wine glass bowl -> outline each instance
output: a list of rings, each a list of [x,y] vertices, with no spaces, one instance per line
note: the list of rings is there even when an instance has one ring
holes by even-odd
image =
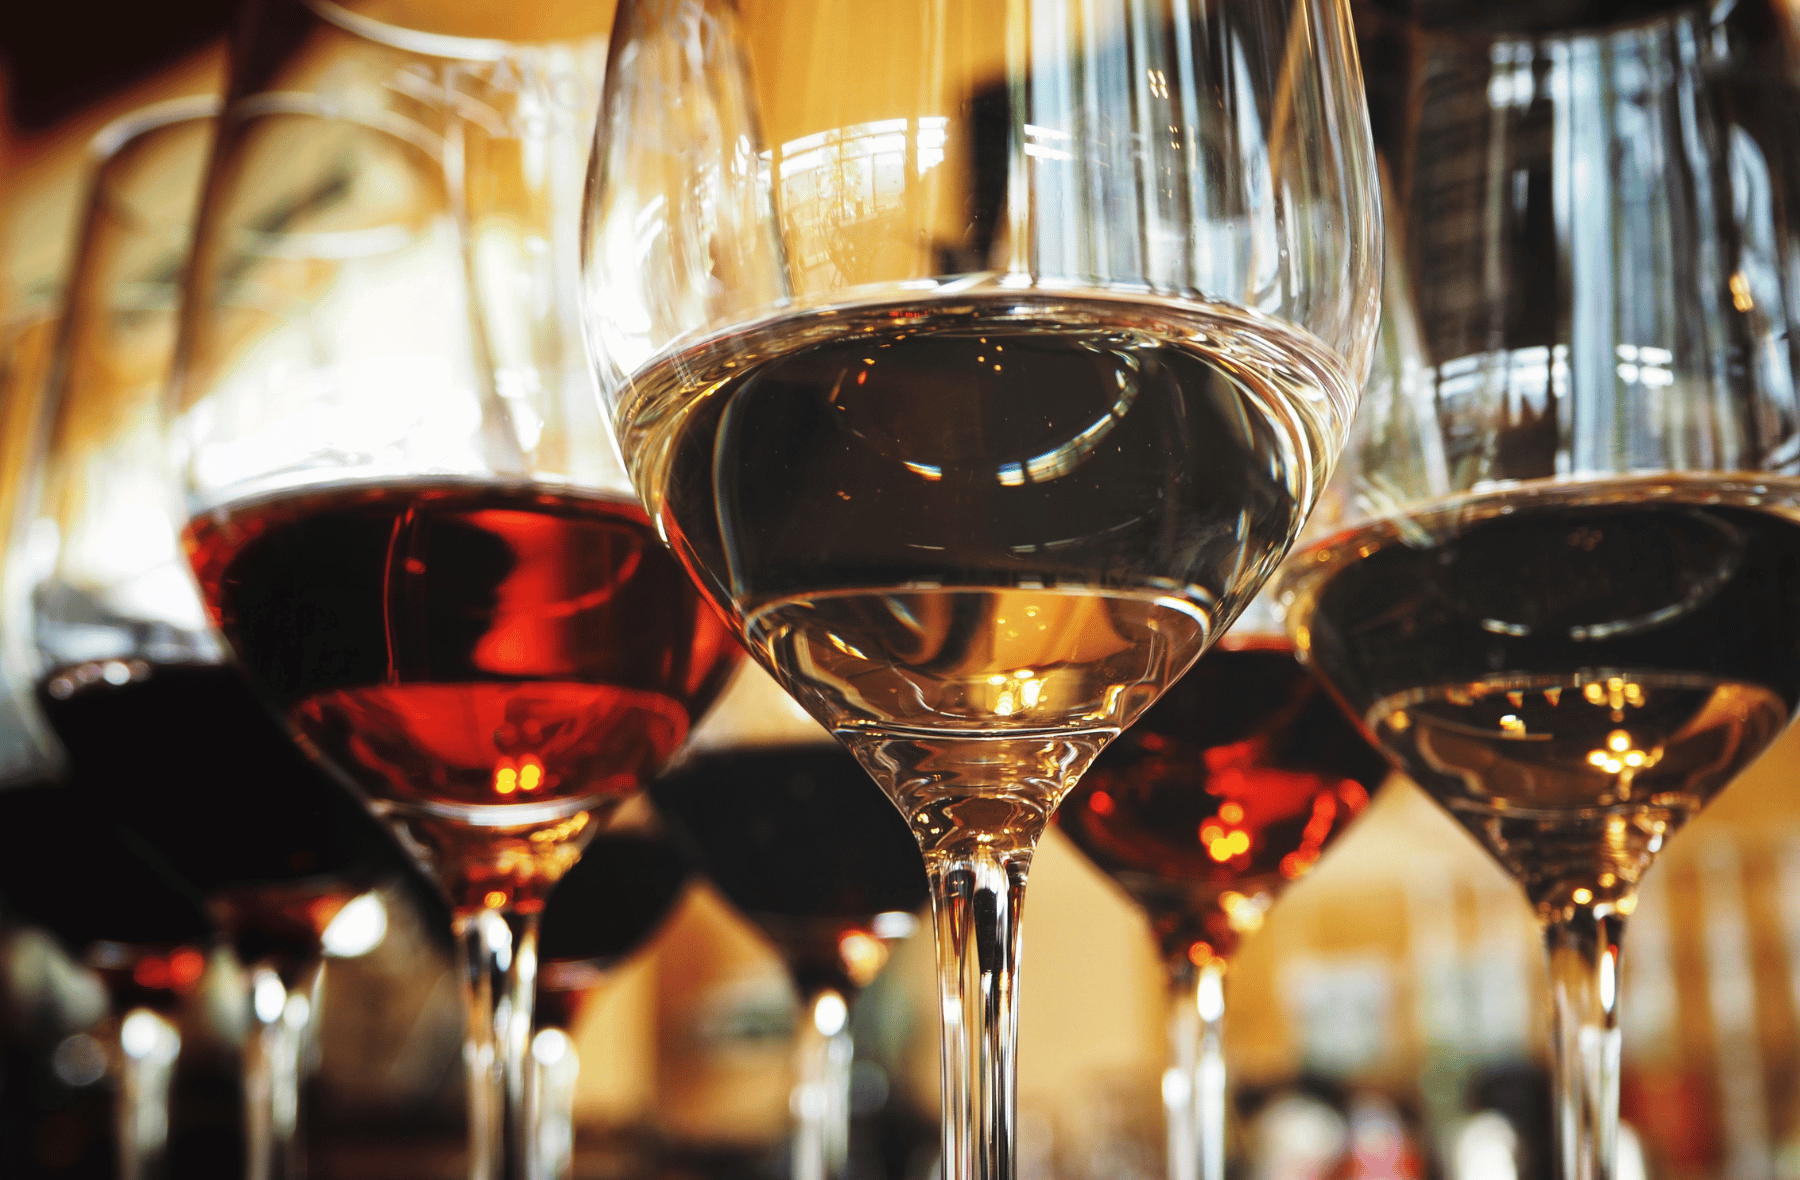
[[[1714,7],[1603,0],[1564,7],[1370,4],[1361,14],[1364,45],[1397,68],[1371,92],[1391,183],[1388,330],[1320,540],[1292,559],[1282,585],[1295,644],[1387,750],[1521,884],[1545,931],[1556,1019],[1557,1115],[1564,1176],[1610,1176],[1617,1128],[1619,943],[1642,876],[1673,833],[1773,741],[1800,701],[1800,581],[1796,581],[1795,387],[1784,327],[1795,293],[1781,261],[1793,252],[1787,212],[1794,178],[1792,44],[1780,6],[1754,2]]]
[[[1010,1176],[1018,912],[1032,850],[1057,804],[1102,748],[1156,699],[1250,600],[1299,532],[1344,438],[1375,334],[1380,211],[1347,7],[1324,0],[1094,11],[1069,3],[627,3],[619,8],[594,157],[584,244],[586,321],[604,395],[632,479],[657,526],[708,598],[793,698],[849,747],[912,824],[932,879],[945,1015],[945,1174]]]
[[[660,543],[626,479],[596,404],[575,316],[581,186],[605,47],[603,9],[578,37],[535,43],[391,25],[381,3],[279,0],[246,11],[197,226],[169,427],[187,523],[183,540],[210,613],[253,683],[311,753],[351,783],[442,888],[453,908],[468,1015],[472,1176],[523,1177],[533,1168],[524,1079],[536,969],[536,922],[550,890],[594,836],[680,744],[737,663],[739,647]]]

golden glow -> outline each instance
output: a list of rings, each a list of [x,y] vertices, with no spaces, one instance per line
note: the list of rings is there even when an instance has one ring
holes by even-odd
[[[511,763],[510,759],[502,759],[496,767],[493,786],[495,793],[502,796],[507,796],[514,793],[518,785],[518,775]]]
[[[486,893],[483,898],[483,904],[489,909],[498,909],[506,905],[509,895],[503,890],[493,890]]]
[[[1571,895],[1572,900],[1577,904],[1584,905],[1590,903],[1593,899],[1593,893],[1585,887],[1575,889]]]
[[[518,786],[521,791],[528,793],[536,791],[543,783],[544,771],[542,762],[534,755],[527,755],[522,759],[518,774]]]
[[[1747,278],[1742,272],[1736,272],[1729,278],[1728,285],[1731,292],[1734,306],[1739,312],[1746,313],[1754,309],[1755,304],[1752,296]]]
[[[1231,891],[1226,891],[1220,894],[1219,904],[1234,932],[1241,934],[1249,934],[1259,929],[1273,900],[1272,895],[1266,891],[1247,895]]]
[[[1242,822],[1245,814],[1243,807],[1234,801],[1228,801],[1219,808],[1219,818],[1228,824],[1236,824]]]
[[[859,987],[867,986],[886,964],[889,952],[887,946],[882,940],[859,930],[852,930],[843,934],[838,941],[838,951],[840,959],[850,980]]]
[[[1637,899],[1635,894],[1631,894],[1617,900],[1614,904],[1615,911],[1623,916],[1630,916],[1636,909]]]
[[[1522,736],[1526,735],[1526,723],[1515,714],[1505,714],[1500,719],[1501,730],[1509,735]]]

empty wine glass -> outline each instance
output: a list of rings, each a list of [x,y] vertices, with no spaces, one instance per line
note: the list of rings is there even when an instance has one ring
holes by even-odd
[[[661,545],[624,479],[596,404],[574,315],[581,188],[604,45],[599,35],[530,44],[387,24],[378,5],[273,0],[245,11],[198,220],[179,345],[171,435],[189,519],[185,540],[209,609],[254,684],[320,759],[347,778],[442,887],[454,911],[467,1001],[471,1174],[481,1179],[527,1175],[529,1130],[522,1113],[536,965],[535,924],[549,892],[605,820],[675,748],[735,663],[739,647]]]
[[[1369,6],[1361,34],[1393,72],[1372,82],[1391,188],[1389,269],[1410,297],[1388,300],[1391,349],[1367,392],[1332,508],[1336,532],[1292,560],[1289,624],[1298,648],[1358,714],[1396,762],[1451,813],[1522,886],[1544,929],[1554,1004],[1557,1123],[1566,1180],[1593,1180],[1613,1174],[1618,1100],[1619,942],[1643,874],[1669,838],[1775,738],[1800,700],[1800,414],[1788,328],[1794,308],[1795,47],[1789,10],[1764,0],[1712,5],[1596,0],[1555,5],[1382,4]]]
[[[1067,0],[747,3],[626,0],[617,13],[584,240],[586,314],[609,408],[638,491],[685,566],[785,689],[853,751],[911,822],[930,871],[942,975],[946,1176],[1010,1177],[1014,1168],[1014,1038],[1020,903],[1034,846],[1058,801],[1107,742],[1141,713],[1255,594],[1313,504],[1353,410],[1375,328],[1379,231],[1373,164],[1347,8],[1333,0],[1097,6]]]

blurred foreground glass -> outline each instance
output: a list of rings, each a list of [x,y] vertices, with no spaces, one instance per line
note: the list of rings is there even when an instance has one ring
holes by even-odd
[[[600,37],[526,45],[395,27],[326,0],[272,0],[246,10],[201,210],[182,329],[171,429],[190,520],[185,541],[209,608],[258,689],[327,764],[351,781],[449,895],[465,969],[472,1176],[525,1176],[524,1073],[536,971],[535,925],[547,895],[600,825],[679,744],[734,662],[738,647],[657,540],[615,460],[574,323],[579,199],[605,44]]]
[[[1362,30],[1366,55],[1390,68],[1371,76],[1380,144],[1392,177],[1389,322],[1387,360],[1370,386],[1330,504],[1337,531],[1291,563],[1289,626],[1304,657],[1335,687],[1387,749],[1522,885],[1544,928],[1555,1003],[1558,1117],[1564,1176],[1592,1180],[1613,1174],[1618,1102],[1617,970],[1620,937],[1642,875],[1669,837],[1776,737],[1800,700],[1800,418],[1792,343],[1797,255],[1789,204],[1799,153],[1795,28],[1785,7],[1759,0],[1720,5],[1638,3],[1370,6]]]
[[[1013,1065],[1019,910],[1032,851],[1057,803],[1103,746],[1157,698],[1246,603],[1286,550],[1319,492],[1354,407],[1376,324],[1379,227],[1373,164],[1346,8],[1330,0],[1119,6],[1032,0],[1011,3],[645,2],[620,6],[586,224],[584,299],[609,406],[637,487],[688,570],[790,694],[852,749],[913,824],[932,878],[943,987],[945,1176],[1011,1177],[1015,1166]]]
[[[1284,887],[1306,874],[1367,804],[1389,769],[1321,682],[1297,658],[1266,597],[1260,597],[1201,660],[1100,757],[1057,813],[1058,827],[1143,910],[1156,941],[1168,984],[1170,1064],[1163,1078],[1168,1180],[1225,1180],[1228,1090],[1223,1042],[1227,970],[1240,941],[1258,929]]]
[[[121,826],[175,885],[200,896],[247,971],[244,1073],[249,1175],[258,1180],[298,1173],[298,1051],[311,1017],[325,928],[344,905],[398,865],[391,843],[340,788],[308,763],[224,659],[179,553],[162,432],[162,410],[193,211],[213,127],[213,100],[191,98],[137,113],[108,127],[94,143],[94,166],[45,399],[41,444],[26,464],[8,621],[15,650],[37,692],[37,704],[67,751],[67,786],[92,813]],[[70,863],[67,875],[92,871]]]
[[[913,933],[930,891],[917,843],[903,820],[853,757],[758,668],[745,668],[680,767],[655,781],[649,792],[676,842],[695,868],[764,935],[784,963],[798,1000],[790,1175],[795,1180],[842,1180],[850,1166],[853,1042],[852,1023],[858,998],[886,966],[893,942]]]

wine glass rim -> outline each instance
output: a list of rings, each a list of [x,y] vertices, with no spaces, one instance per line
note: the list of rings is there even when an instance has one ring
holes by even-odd
[[[415,54],[452,60],[494,62],[508,58],[529,47],[537,45],[570,44],[605,38],[606,34],[600,32],[559,41],[531,42],[431,32],[392,24],[351,10],[333,0],[300,0],[303,5],[321,19],[357,37]]]
[[[1403,30],[1429,44],[1471,47],[1498,44],[1538,44],[1557,41],[1601,40],[1681,16],[1700,15],[1708,26],[1718,23],[1734,5],[1732,0],[1672,0],[1657,11],[1623,19],[1558,28],[1509,27],[1465,28],[1434,26],[1411,16],[1393,11],[1379,3],[1367,5],[1365,9],[1379,25]]]
[[[90,139],[89,156],[96,163],[103,163],[115,156],[130,142],[156,130],[182,123],[217,118],[222,108],[222,102],[216,94],[196,94],[164,100],[135,109],[107,123]]]

